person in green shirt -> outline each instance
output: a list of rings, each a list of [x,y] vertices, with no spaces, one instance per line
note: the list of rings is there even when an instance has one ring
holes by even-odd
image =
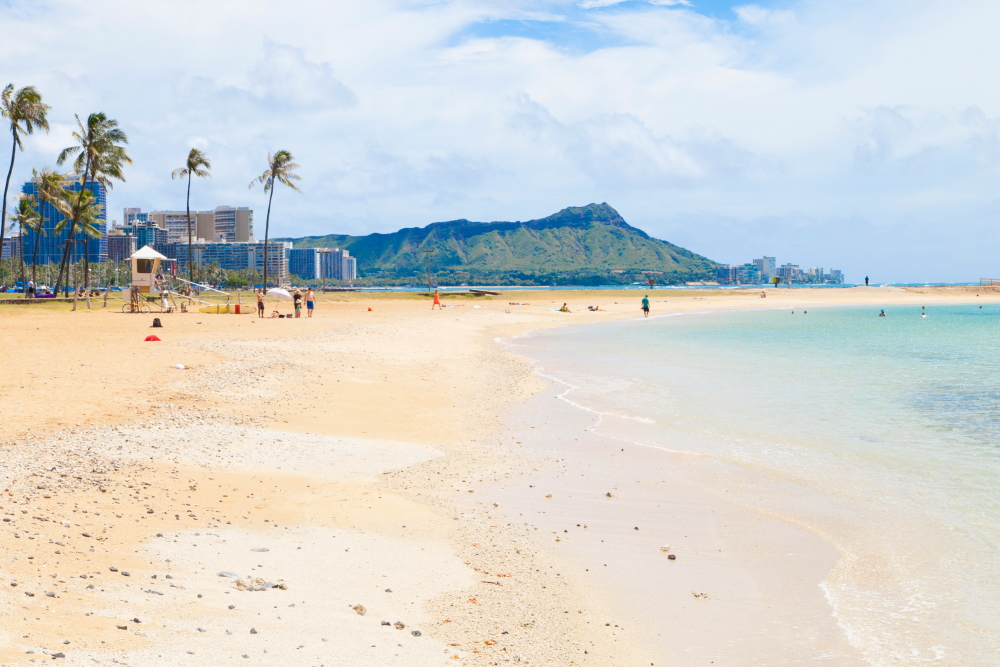
[[[645,295],[641,302],[641,307],[644,313],[644,317],[648,317],[649,313],[649,309],[650,307],[649,302],[648,295]]]

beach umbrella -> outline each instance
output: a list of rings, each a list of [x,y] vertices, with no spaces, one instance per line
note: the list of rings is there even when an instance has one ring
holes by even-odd
[[[287,290],[280,288],[272,288],[267,290],[266,294],[274,296],[280,299],[288,300],[292,300],[292,296]]]

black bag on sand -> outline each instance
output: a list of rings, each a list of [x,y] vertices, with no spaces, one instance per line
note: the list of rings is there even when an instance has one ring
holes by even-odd
[[[162,326],[161,322],[159,318],[154,318],[151,328],[162,328]]]

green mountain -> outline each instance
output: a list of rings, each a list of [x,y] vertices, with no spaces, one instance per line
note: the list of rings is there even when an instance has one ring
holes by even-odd
[[[524,222],[472,222],[465,219],[431,224],[424,227],[403,229],[393,233],[361,236],[331,235],[279,240],[293,241],[295,248],[326,247],[347,249],[357,260],[358,272],[367,282],[388,284],[421,283],[426,279],[426,250],[431,250],[431,269],[441,283],[574,284],[624,284],[653,277],[659,285],[700,280],[714,280],[718,264],[683,248],[655,238],[630,225],[609,205],[603,203],[567,208],[546,218]]]

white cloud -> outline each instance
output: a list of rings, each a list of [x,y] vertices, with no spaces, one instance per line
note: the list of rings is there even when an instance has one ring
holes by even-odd
[[[214,178],[196,184],[195,206],[262,205],[261,193],[246,190],[250,179],[264,169],[266,152],[285,147],[302,163],[303,193],[277,194],[272,222],[276,234],[385,231],[446,219],[530,219],[567,206],[607,200],[635,224],[721,261],[740,261],[772,247],[781,260],[841,266],[849,271],[875,274],[865,252],[876,253],[887,278],[960,278],[988,272],[993,260],[980,238],[991,235],[999,204],[994,185],[1000,175],[1000,91],[986,83],[1000,76],[1000,47],[992,34],[1000,7],[970,0],[886,0],[882,2],[799,0],[775,10],[760,4],[739,7],[729,22],[700,15],[697,4],[500,0],[370,0],[364,3],[301,0],[296,3],[98,0],[86,6],[65,0],[0,4],[0,59],[16,84],[37,84],[53,108],[51,135],[32,138],[17,163],[15,179],[49,164],[68,142],[74,115],[104,110],[128,131],[135,163],[111,196],[111,217],[128,204],[150,209],[182,205],[182,190],[168,176],[194,145],[212,157]],[[970,235],[941,238],[940,229],[958,219]],[[497,36],[462,37],[471,25],[498,28]],[[560,39],[582,35],[587,48],[565,49]],[[908,235],[904,253],[887,240],[902,229]],[[962,262],[941,261],[942,248],[962,256]],[[513,28],[527,20],[537,29],[524,35]],[[860,250],[849,239],[869,239]]]

